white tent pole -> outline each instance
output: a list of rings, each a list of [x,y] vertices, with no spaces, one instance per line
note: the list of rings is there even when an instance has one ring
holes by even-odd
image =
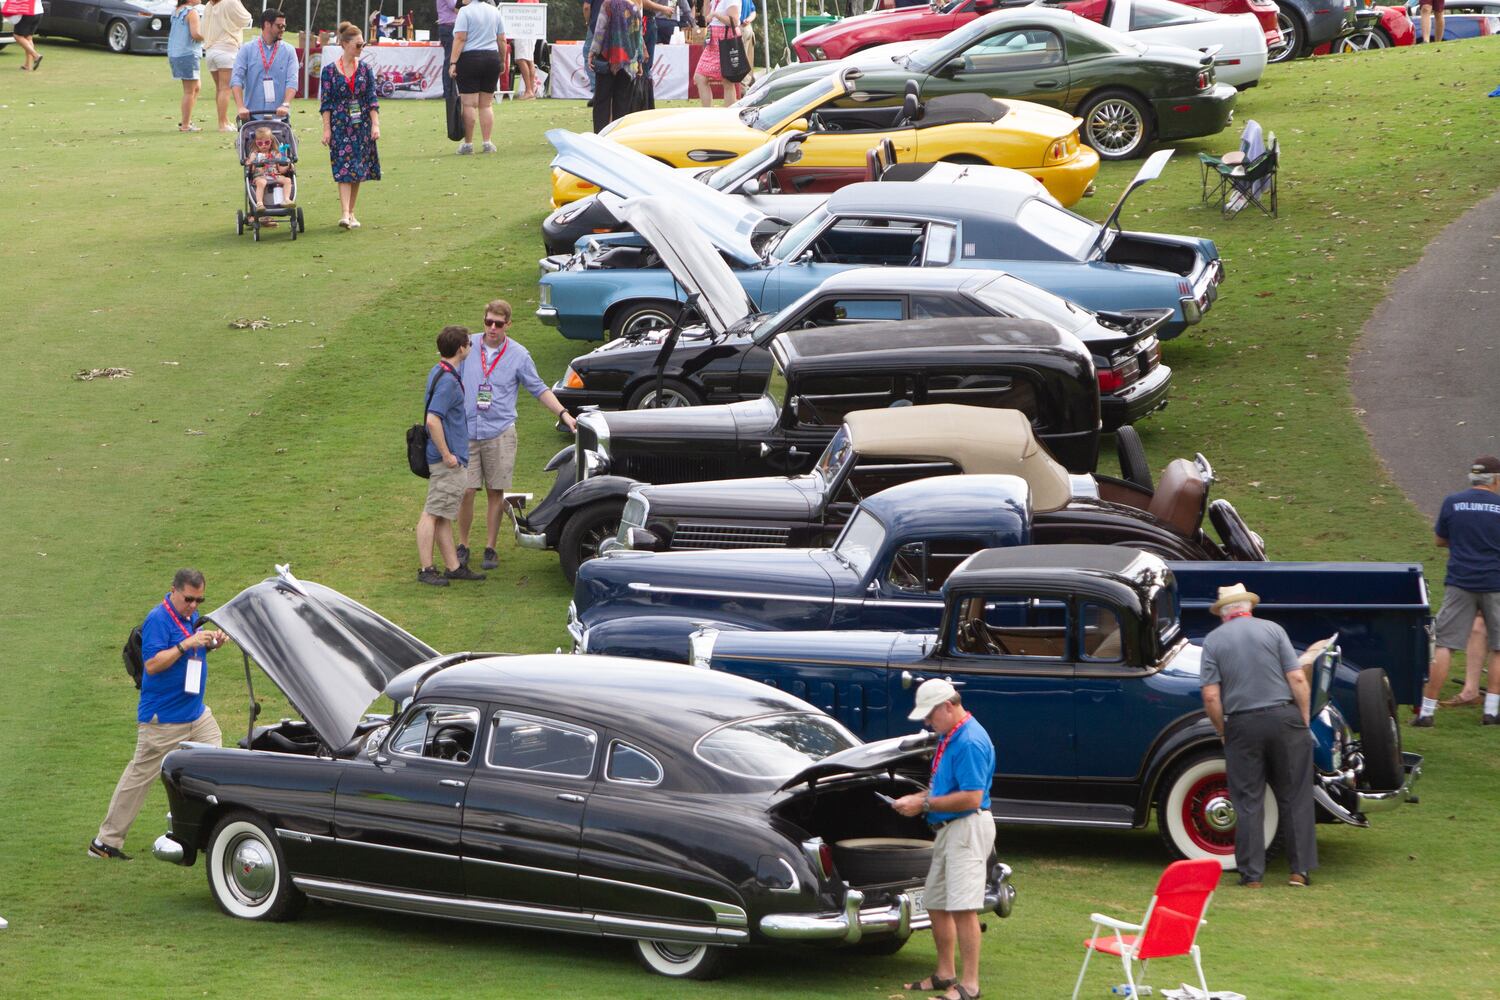
[[[310,63],[312,32],[311,16],[312,12],[312,0],[305,0],[305,11],[304,28],[302,32],[302,47],[303,51],[302,66],[302,84],[301,91],[304,98],[309,97]]]

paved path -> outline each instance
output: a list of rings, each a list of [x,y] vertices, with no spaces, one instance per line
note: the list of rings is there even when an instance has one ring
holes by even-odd
[[[1352,390],[1373,443],[1400,488],[1428,518],[1434,517],[1444,495],[1466,487],[1465,469],[1475,456],[1500,453],[1500,195],[1499,191],[1444,229],[1415,264],[1400,274],[1366,326],[1351,361]]]

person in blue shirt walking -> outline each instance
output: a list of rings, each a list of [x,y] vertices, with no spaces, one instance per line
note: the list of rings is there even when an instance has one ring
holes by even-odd
[[[441,361],[430,370],[426,384],[425,424],[429,435],[426,451],[429,473],[429,489],[423,511],[416,528],[419,565],[418,582],[434,586],[448,586],[450,580],[484,580],[486,575],[473,572],[457,558],[451,525],[458,513],[464,496],[469,458],[469,435],[465,404],[465,390],[461,370],[470,350],[469,330],[464,326],[451,325],[443,328],[436,339]],[[439,573],[432,561],[434,542],[442,555],[446,572]]]
[[[172,14],[168,42],[168,63],[173,78],[181,81],[183,90],[179,131],[194,132],[202,130],[192,122],[192,113],[201,86],[199,64],[204,36],[197,8],[201,0],[177,0],[177,8]]]
[[[922,721],[940,737],[933,759],[929,791],[900,797],[891,806],[904,816],[924,815],[936,834],[923,899],[929,914],[937,956],[935,971],[928,978],[903,985],[904,990],[928,992],[941,989],[946,1000],[973,1000],[980,996],[979,973],[981,930],[978,912],[984,904],[985,884],[996,834],[990,808],[990,790],[995,770],[995,751],[989,735],[964,707],[952,683],[936,677],[925,681],[918,687],[910,720]],[[959,961],[955,965],[955,943]]]
[[[106,859],[132,860],[122,849],[126,835],[143,804],[149,789],[158,782],[163,758],[183,740],[221,745],[221,732],[205,701],[207,652],[228,641],[224,632],[199,628],[205,581],[202,572],[186,567],[175,572],[171,590],[146,617],[141,628],[143,663],[137,714],[137,741],[134,756],[119,780],[105,818],[88,849],[89,856]]]
[[[266,8],[257,16],[263,34],[254,42],[240,47],[231,74],[231,91],[236,102],[239,118],[248,118],[251,113],[273,113],[286,117],[298,87],[298,63],[294,48],[281,40],[286,28],[286,16],[276,8]]]

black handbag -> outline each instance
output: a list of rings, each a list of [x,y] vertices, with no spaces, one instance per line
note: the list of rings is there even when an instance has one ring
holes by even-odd
[[[720,72],[724,80],[730,83],[737,83],[745,79],[751,71],[749,59],[737,29],[731,29],[731,33],[720,39],[718,43],[719,49]]]
[[[655,109],[654,88],[649,66],[645,66],[636,76],[632,84],[631,112]]]
[[[429,389],[423,409],[423,420],[419,423],[411,426],[406,432],[406,441],[408,464],[413,474],[425,479],[431,478],[426,451],[430,436],[426,424],[427,409],[430,405],[437,383],[443,373],[441,370]]]
[[[446,99],[447,134],[450,141],[460,141],[464,139],[464,125],[460,98],[455,85],[449,89]]]

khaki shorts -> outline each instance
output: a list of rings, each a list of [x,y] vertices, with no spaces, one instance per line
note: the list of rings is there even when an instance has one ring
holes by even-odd
[[[954,912],[977,911],[982,909],[990,857],[996,834],[993,818],[988,811],[979,811],[947,823],[937,831],[923,899],[926,909]]]
[[[440,462],[429,464],[429,488],[423,511],[435,517],[451,520],[456,519],[464,495],[467,472],[463,465],[451,468]]]
[[[204,55],[205,68],[210,72],[225,70],[232,70],[236,59],[236,52],[222,49],[208,49]]]
[[[495,437],[481,441],[469,440],[469,462],[467,468],[467,490],[477,490],[484,487],[490,490],[505,491],[511,487],[517,449],[517,433],[513,424]]]

